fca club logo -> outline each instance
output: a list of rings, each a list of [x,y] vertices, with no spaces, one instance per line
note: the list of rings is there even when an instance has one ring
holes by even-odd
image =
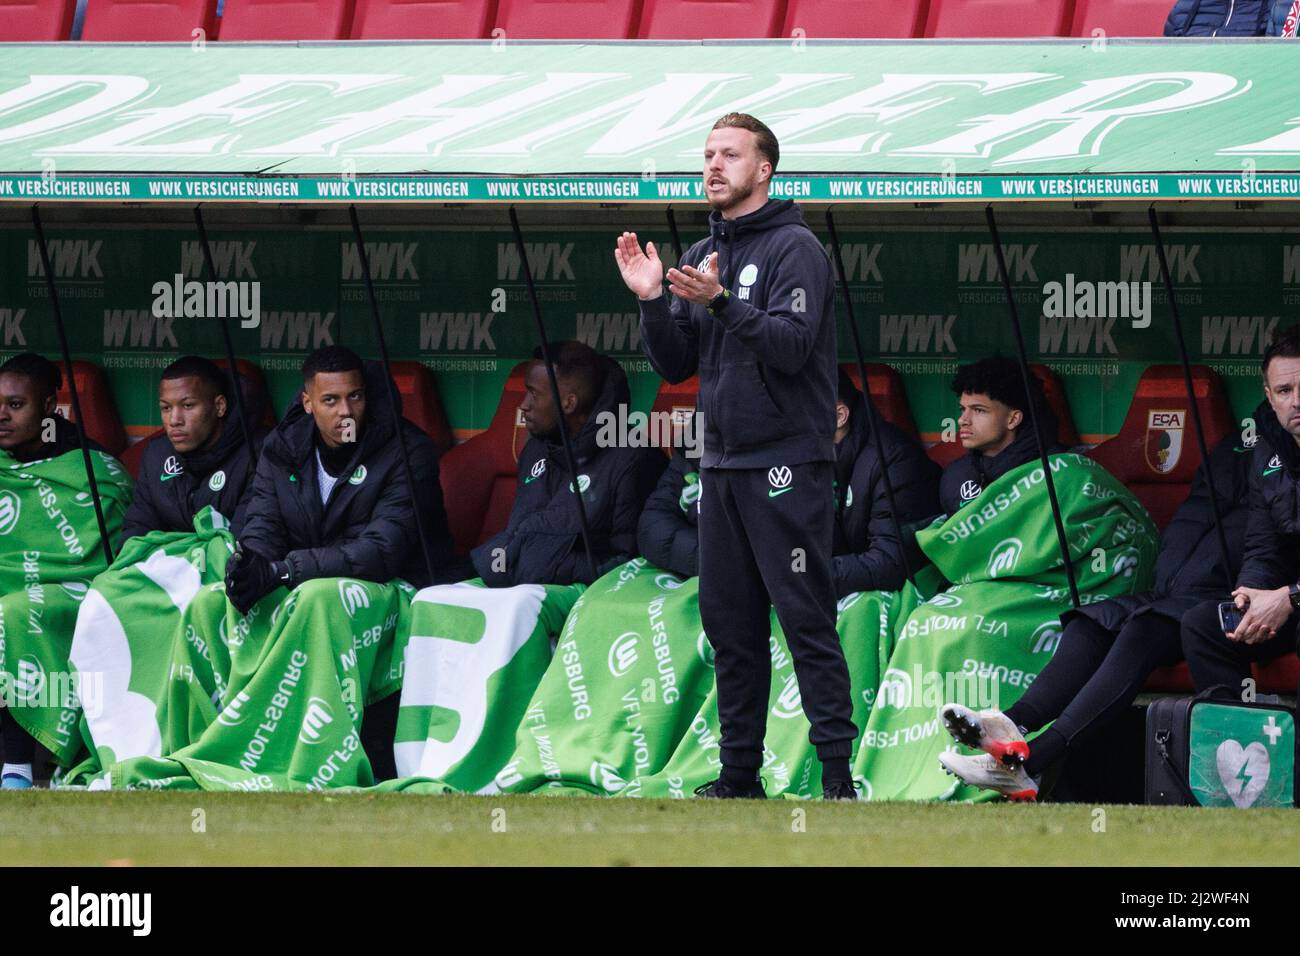
[[[772,487],[768,493],[769,498],[776,497],[792,489],[792,474],[790,468],[786,466],[777,466],[768,470],[768,479]]]
[[[1182,440],[1186,414],[1186,410],[1151,410],[1148,414],[1148,426],[1145,447],[1147,464],[1157,473],[1166,474],[1174,470],[1181,457]]]

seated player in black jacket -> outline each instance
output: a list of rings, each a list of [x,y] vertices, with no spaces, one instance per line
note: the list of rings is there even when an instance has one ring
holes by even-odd
[[[248,489],[252,486],[251,458],[244,430],[236,419],[230,379],[214,362],[198,356],[183,356],[163,370],[159,386],[159,405],[165,433],[152,439],[144,454],[131,505],[125,516],[120,541],[153,531],[184,532],[193,530],[193,516],[209,504],[234,526],[242,525]],[[251,429],[254,444],[260,447],[265,429]],[[244,409],[251,423],[260,410]]]
[[[1034,401],[1039,427],[1047,442],[1049,454],[1065,451],[1056,441],[1057,420],[1046,401],[1039,380],[1031,375],[1032,395],[1026,395],[1020,366],[1010,358],[995,356],[959,367],[951,389],[959,397],[960,413],[958,420],[959,438],[967,453],[944,468],[940,486],[940,505],[948,516],[978,497],[987,486],[1002,475],[1038,457],[1039,453],[1029,416],[1029,402]]]
[[[439,482],[436,447],[416,425],[401,420],[417,495],[411,495],[390,413],[397,390],[378,363],[366,363],[342,346],[327,346],[314,352],[304,361],[302,403],[294,404],[263,444],[244,518],[233,529],[240,546],[227,567],[227,595],[242,614],[278,586],[294,587],[301,582],[322,577],[349,577],[383,584],[399,576],[418,587],[430,583],[418,537],[414,506],[418,500],[437,576],[452,550]]]
[[[579,512],[559,429],[567,430],[577,470],[577,485],[584,503],[596,577],[637,555],[637,523],[644,504],[666,464],[662,452],[652,447],[629,447],[610,424],[628,416],[618,416],[618,407],[631,401],[626,375],[618,364],[582,343],[570,341],[551,346],[562,406],[556,409],[546,367],[539,357],[527,371],[525,399],[519,408],[531,436],[519,456],[517,493],[506,528],[470,553],[476,570],[488,586],[501,587],[523,584],[561,584],[594,582],[583,544]]]
[[[939,468],[925,454],[919,443],[886,421],[866,401],[847,374],[840,370],[836,411],[835,509],[833,560],[837,597],[864,590],[895,590],[905,582],[905,571],[870,425],[878,428],[894,488],[899,521],[908,535],[907,526],[937,513]],[[651,563],[685,577],[698,574],[698,462],[676,449],[671,463],[645,506],[637,534],[642,553]]]

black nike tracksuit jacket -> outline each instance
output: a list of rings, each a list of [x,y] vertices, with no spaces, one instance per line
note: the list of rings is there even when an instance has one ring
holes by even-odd
[[[252,484],[251,458],[243,430],[232,416],[227,416],[215,445],[206,451],[186,454],[178,453],[165,434],[153,437],[144,453],[131,504],[126,513],[119,542],[154,531],[185,532],[193,530],[193,516],[209,505],[234,526],[243,526],[248,492]],[[255,429],[252,434],[255,446],[260,447],[266,435],[265,429]]]
[[[352,457],[324,505],[319,492],[315,421],[296,400],[263,444],[243,521],[233,528],[242,546],[271,561],[288,560],[295,583],[319,577],[349,577],[383,583],[400,576],[417,587],[431,583],[420,546],[413,503],[420,506],[437,582],[452,552],[438,475],[438,452],[430,439],[414,424],[401,419],[415,486],[414,499],[404,471],[390,409],[396,391],[377,362],[364,363],[367,405],[364,426]]]
[[[470,553],[476,571],[490,587],[504,587],[520,584],[593,583],[582,538],[580,518],[571,475],[558,433],[547,438],[531,437],[519,455],[517,492],[506,527]],[[606,412],[617,418],[618,406],[631,402],[626,374],[616,361],[606,358],[604,383],[584,426],[571,439],[597,576],[637,555],[636,530],[641,511],[667,462],[657,448],[599,447],[598,438]]]
[[[835,629],[836,597],[832,551],[834,536],[834,446],[837,369],[834,287],[829,257],[792,201],[768,201],[760,210],[731,220],[714,211],[709,218],[710,235],[686,250],[681,263],[698,267],[716,251],[720,283],[731,296],[717,311],[664,294],[640,303],[642,343],[652,365],[668,382],[681,382],[698,370],[704,431],[699,508],[700,612],[705,631],[714,647],[723,767],[747,775],[761,766],[770,682],[769,615],[774,605],[792,654],[803,707],[819,757],[842,775],[855,738],[847,668]]]
[[[868,429],[866,402],[857,392],[850,411],[850,432],[836,445],[833,568],[837,598],[862,590],[896,590],[905,582],[905,570],[875,446]],[[686,577],[698,575],[698,502],[700,490],[698,462],[678,450],[643,511],[638,531],[641,553],[653,564]],[[894,487],[899,519],[906,536],[910,525],[938,514],[939,466],[929,459],[919,443],[873,413]]]

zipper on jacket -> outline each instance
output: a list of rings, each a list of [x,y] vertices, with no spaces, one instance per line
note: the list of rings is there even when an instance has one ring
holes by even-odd
[[[1216,28],[1211,35],[1213,37],[1218,37],[1219,29],[1227,27],[1230,23],[1235,11],[1235,0],[1230,0],[1230,5],[1227,17],[1223,23],[1221,28]]]

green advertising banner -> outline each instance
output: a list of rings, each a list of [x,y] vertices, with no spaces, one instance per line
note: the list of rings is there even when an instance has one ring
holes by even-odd
[[[1031,357],[1061,376],[1078,432],[1091,443],[1118,432],[1143,369],[1176,361],[1177,349],[1153,242],[1145,230],[1004,232],[1005,254]],[[506,223],[494,227],[372,230],[365,240],[393,358],[420,361],[432,370],[451,424],[462,437],[488,425],[509,371],[535,348],[535,328],[519,254]],[[991,241],[980,229],[871,230],[840,225],[844,261],[868,360],[888,363],[902,374],[917,427],[929,441],[952,429],[957,404],[947,388],[958,362],[1015,349]],[[186,351],[219,356],[222,348],[218,319],[162,315],[173,296],[153,292],[202,277],[202,252],[192,228],[159,226],[148,229],[61,227],[49,230],[53,266],[75,356],[101,364],[109,374],[119,412],[137,434],[157,428],[156,383],[160,369]],[[378,354],[355,241],[346,229],[242,228],[210,231],[218,278],[256,291],[257,325],[228,318],[238,354],[259,363],[267,375],[278,413],[297,391],[302,359],[317,346],[343,343],[371,357]],[[1167,231],[1165,242],[1192,358],[1222,375],[1239,421],[1260,400],[1259,358],[1300,297],[1300,234],[1292,231]],[[649,409],[659,382],[641,348],[636,302],[623,285],[610,254],[616,229],[648,225],[643,217],[598,227],[528,229],[526,248],[550,336],[582,340],[619,360],[630,373],[635,407]],[[0,357],[28,348],[56,355],[58,345],[38,248],[29,229],[0,227]],[[662,222],[640,230],[673,263],[672,244]],[[842,300],[837,310],[841,359],[852,360],[852,341]],[[683,242],[699,237],[683,220]]]
[[[0,67],[0,172],[0,195],[10,199],[135,200],[610,201],[688,199],[696,186],[673,175],[698,171],[704,137],[716,117],[736,108],[767,118],[780,142],[790,198],[853,200],[1205,196],[1256,198],[1300,195],[1300,178],[1258,173],[1300,170],[1293,77],[1300,54],[1292,44],[1185,40],[928,43],[815,42],[798,35],[790,40],[744,42],[532,44],[503,37],[491,42],[327,45],[152,45],[146,58],[132,46],[77,44],[8,47]],[[94,181],[75,178],[84,173],[130,174]],[[362,181],[369,175],[398,175],[403,179]]]

